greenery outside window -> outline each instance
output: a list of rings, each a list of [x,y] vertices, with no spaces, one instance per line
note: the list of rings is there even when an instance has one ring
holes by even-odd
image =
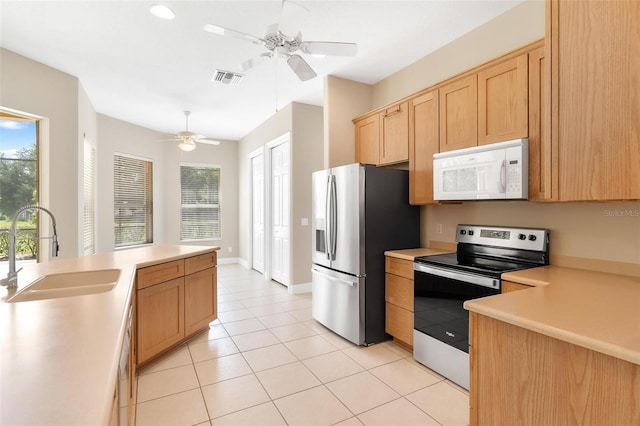
[[[0,260],[6,261],[8,257],[8,237],[11,221],[16,212],[22,207],[38,203],[38,122],[34,119],[16,115],[0,110]],[[17,221],[16,244],[16,256],[18,260],[37,260],[38,254],[38,214],[34,211],[25,211]]]
[[[181,241],[212,239],[221,239],[220,202],[220,167],[211,165],[180,164],[181,202],[181,232],[180,237]]]
[[[153,243],[153,190],[152,186],[153,176],[153,165],[151,161],[122,154],[114,154],[114,232],[116,248],[144,244]]]

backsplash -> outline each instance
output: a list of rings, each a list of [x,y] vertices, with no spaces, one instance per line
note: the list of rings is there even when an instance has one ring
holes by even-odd
[[[455,226],[462,223],[549,228],[550,234],[552,259],[556,256],[566,256],[636,264],[640,265],[640,202],[572,203],[533,203],[526,201],[490,201],[484,202],[474,201],[457,204],[446,204],[422,207],[421,212],[421,242],[424,247],[431,241],[455,241]]]

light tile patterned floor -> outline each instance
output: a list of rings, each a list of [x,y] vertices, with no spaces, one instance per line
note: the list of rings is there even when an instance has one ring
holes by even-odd
[[[412,354],[390,341],[366,347],[357,347],[311,319],[311,294],[289,295],[286,288],[274,282],[265,282],[260,274],[237,265],[220,265],[218,270],[219,318],[209,329],[139,372],[137,418],[137,425],[332,425],[468,425],[468,393],[412,359]]]

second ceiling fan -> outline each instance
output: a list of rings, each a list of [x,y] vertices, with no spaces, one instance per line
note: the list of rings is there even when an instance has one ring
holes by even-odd
[[[295,36],[287,35],[280,29],[278,23],[268,26],[263,38],[211,24],[204,25],[204,30],[214,34],[248,41],[265,47],[268,51],[241,64],[244,72],[260,63],[275,56],[285,58],[289,66],[302,82],[317,77],[317,74],[298,52],[306,54],[321,56],[355,56],[357,52],[357,44],[353,43],[321,41],[303,41],[301,31]],[[287,9],[306,10],[302,7],[290,1],[284,1],[282,7],[284,16]]]

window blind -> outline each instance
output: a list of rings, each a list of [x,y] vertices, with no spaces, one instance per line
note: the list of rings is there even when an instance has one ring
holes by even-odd
[[[149,243],[153,243],[153,217],[152,162],[123,155],[115,154],[114,159],[114,213],[115,247],[119,247]]]
[[[84,141],[83,178],[83,249],[84,255],[95,254],[95,187],[96,181],[95,148],[88,143],[86,139]]]
[[[221,239],[220,196],[220,168],[215,166],[193,165],[181,165],[180,169],[181,173],[181,240]]]

